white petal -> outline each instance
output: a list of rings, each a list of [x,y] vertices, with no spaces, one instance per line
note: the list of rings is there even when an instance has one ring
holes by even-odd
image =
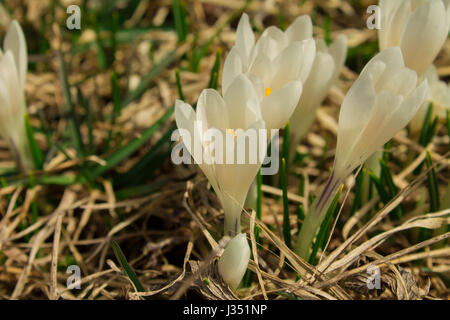
[[[236,77],[239,74],[243,73],[243,66],[241,58],[239,51],[235,46],[230,51],[225,61],[223,69],[222,82],[222,92],[226,92],[229,86]]]
[[[281,48],[276,40],[267,35],[264,35],[259,38],[254,47],[251,54],[250,65],[254,62],[257,57],[262,54],[266,56],[271,60],[275,59],[275,58],[283,48]]]
[[[268,37],[276,41],[277,45],[278,45],[279,51],[285,47],[287,43],[287,39],[285,33],[280,29],[274,26],[271,26],[264,30],[264,31],[261,37]]]
[[[229,127],[229,123],[228,114],[225,102],[218,92],[213,89],[204,89],[201,94],[198,100],[197,105],[197,120],[203,123],[203,129],[204,131],[212,127],[221,129],[225,129]]]
[[[249,71],[251,73],[259,77],[263,83],[265,87],[266,87],[270,86],[272,77],[273,69],[271,60],[263,53],[260,53],[256,58]]]
[[[194,124],[196,120],[196,114],[193,108],[188,104],[180,100],[176,100],[175,105],[175,115],[177,127],[180,129],[185,129],[180,131],[181,136],[190,154],[194,156],[194,147],[193,149],[194,138],[200,138],[195,129],[194,128]],[[199,159],[194,159],[198,162]]]
[[[249,124],[261,119],[261,113],[258,96],[252,83],[245,75],[242,74],[237,76],[235,80],[231,84],[225,93],[224,98],[227,106],[230,126],[230,129],[246,129]]]
[[[302,92],[302,83],[299,81],[292,81],[281,88],[272,92],[269,96],[265,97],[261,103],[262,115],[268,129],[279,129],[284,127],[288,121],[297,105]]]
[[[272,89],[276,89],[280,88],[290,81],[297,80],[306,81],[311,69],[315,55],[315,43],[312,39],[299,42],[295,42],[291,44],[285,49],[283,50],[273,63],[273,72],[274,74],[271,85]]]
[[[407,68],[403,68],[389,78],[386,79],[386,81],[379,81],[376,85],[376,92],[387,91],[401,95],[404,97],[408,96],[416,87],[417,83],[417,76],[416,72],[412,70]]]
[[[289,42],[292,42],[304,40],[312,38],[313,33],[312,30],[312,25],[311,18],[307,15],[303,15],[298,17],[297,17],[293,23],[289,26],[285,33],[287,37]]]
[[[404,69],[404,65],[403,58],[401,51],[399,47],[393,47],[384,50],[380,53],[370,60],[361,73],[362,74],[367,72],[372,73],[375,86],[378,88],[395,76],[400,70]]]
[[[205,149],[202,143],[203,136],[199,129],[195,124],[196,119],[197,121],[196,113],[190,105],[179,100],[176,100],[175,105],[175,114],[177,127],[180,129],[180,134],[187,149],[190,153],[194,160],[199,166],[217,193],[220,192],[214,166],[211,160],[212,155],[205,151]],[[200,147],[198,151],[195,146],[195,145],[197,142]]]
[[[442,1],[430,1],[426,4],[421,6],[414,12],[410,18],[401,41],[401,46],[405,61],[406,66],[414,70],[420,75],[430,66],[438,54],[446,39],[448,34],[448,27],[446,10]]]
[[[267,148],[264,149],[264,153],[260,156],[259,143],[260,145],[259,130],[265,129],[264,121],[260,120],[250,125],[247,130],[236,130],[232,133],[228,130],[224,133],[226,136],[223,154],[226,155],[226,159],[232,160],[231,163],[217,164],[215,167],[215,172],[218,183],[221,196],[221,202],[225,211],[226,223],[225,230],[234,230],[234,224],[238,224],[236,231],[239,231],[239,220],[247,194],[251,185],[254,180],[263,160]],[[253,135],[256,140],[253,144],[246,143],[244,150],[239,150],[240,141],[249,141],[245,137],[246,133]],[[234,141],[234,145],[229,145],[228,140]],[[262,137],[266,142],[266,137]]]
[[[342,104],[339,117],[339,132],[343,129],[348,130],[354,128],[359,128],[363,127],[369,118],[372,109],[375,103],[375,91],[373,83],[372,75],[368,73],[362,73],[349,90]],[[338,140],[339,138],[340,132],[338,135]]]
[[[311,72],[304,86],[304,91],[300,100],[303,112],[315,112],[315,110],[321,103],[325,97],[332,83],[336,68],[335,63],[331,55],[327,53],[317,52],[315,60]]]
[[[258,97],[258,101],[262,101],[262,100],[265,96],[265,89],[266,87],[262,79],[256,75],[252,73],[248,73],[247,76],[248,78],[252,83],[256,92]]]
[[[400,45],[400,41],[411,14],[411,5],[409,0],[398,0],[394,1],[390,0],[380,0],[381,29],[378,29],[380,49],[381,50]]]
[[[328,50],[329,54],[333,57],[335,64],[334,72],[333,77],[333,83],[338,78],[343,66],[344,66],[345,61],[347,54],[347,50],[348,46],[347,43],[347,39],[345,35],[340,35],[330,46]]]
[[[236,289],[241,281],[246,272],[250,257],[250,249],[245,234],[238,234],[228,243],[218,263],[218,269],[220,274],[223,279],[231,288]]]
[[[13,20],[10,25],[8,31],[4,40],[4,50],[6,51],[10,50],[13,53],[15,65],[18,71],[20,84],[23,91],[25,82],[25,78],[27,71],[27,48],[25,38],[22,29],[17,21]]]
[[[19,84],[19,76],[16,68],[12,51],[8,50],[3,56],[0,60],[0,70],[2,70],[0,77],[3,79],[5,86],[9,99],[11,116],[17,121],[23,122],[23,118],[25,111],[24,93],[22,89]]]
[[[239,49],[245,56],[243,58],[243,64],[247,66],[251,50],[253,48],[255,41],[255,37],[249,22],[249,18],[247,14],[243,13],[240,20],[237,28],[236,37],[236,45]]]

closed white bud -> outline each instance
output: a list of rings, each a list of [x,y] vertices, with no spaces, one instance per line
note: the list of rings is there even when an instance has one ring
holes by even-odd
[[[25,79],[27,71],[27,49],[24,35],[20,26],[17,21],[13,20],[10,25],[4,40],[3,53],[0,49],[0,136],[6,141],[10,148],[11,153],[15,159],[19,170],[26,171],[31,170],[33,166],[28,141],[26,134],[24,118],[26,112],[24,92]]]
[[[450,24],[450,1],[446,0],[380,0],[381,20],[381,29],[379,29],[379,42],[381,50],[392,47],[399,46],[402,51],[406,66],[416,71],[419,76],[423,74],[427,68],[431,65],[441,49],[448,35]]]
[[[428,91],[427,79],[419,84],[416,73],[405,66],[400,48],[394,47],[385,50],[375,56],[365,67],[358,78],[348,92],[342,104],[339,119],[338,139],[337,143],[334,169],[336,177],[344,178],[349,174],[409,123],[422,104]]]
[[[235,236],[227,245],[218,263],[218,269],[221,276],[225,283],[227,283],[232,289],[236,289],[241,281],[247,269],[250,257],[250,249],[246,237],[246,235],[241,233]]]

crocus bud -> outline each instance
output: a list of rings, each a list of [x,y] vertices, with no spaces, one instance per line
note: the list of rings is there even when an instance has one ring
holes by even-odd
[[[227,245],[218,263],[218,269],[221,276],[225,283],[227,283],[232,289],[236,289],[241,281],[247,269],[250,257],[250,249],[245,234],[241,233],[234,237]]]
[[[422,104],[428,91],[428,84],[426,80],[419,84],[416,72],[406,67],[399,47],[393,47],[383,51],[370,60],[348,92],[342,104],[340,112],[335,160],[332,173],[326,185],[309,209],[297,240],[296,251],[300,256],[307,259],[309,255],[309,250],[316,232],[325,217],[327,210],[344,179],[396,134],[408,124]]]
[[[370,156],[379,149],[398,132],[407,125],[423,103],[428,90],[427,81],[418,82],[417,73],[406,67],[404,63],[401,50],[397,47],[384,50],[373,58],[365,67],[358,78],[348,92],[342,104],[339,119],[339,125],[334,169],[335,177],[341,179],[347,176]]]
[[[6,141],[17,164],[19,170],[27,172],[33,167],[28,141],[26,134],[24,117],[26,112],[24,92],[25,79],[27,70],[27,51],[25,39],[23,32],[18,22],[14,20],[10,25],[4,40],[3,54],[0,49],[0,136]]]
[[[438,54],[447,38],[450,26],[450,7],[449,0],[380,0],[379,4],[381,13],[381,29],[379,29],[379,38],[380,50],[396,46],[400,46],[403,54],[406,66],[416,71],[420,77],[432,63]]]

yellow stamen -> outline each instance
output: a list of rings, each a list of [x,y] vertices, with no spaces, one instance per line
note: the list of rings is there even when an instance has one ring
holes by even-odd
[[[226,129],[227,132],[234,137],[236,137],[236,135],[234,131],[235,130],[230,129]]]
[[[265,89],[265,96],[268,96],[272,93],[272,89],[269,87]]]

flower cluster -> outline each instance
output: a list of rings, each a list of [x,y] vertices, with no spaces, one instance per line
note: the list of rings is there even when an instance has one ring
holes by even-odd
[[[199,98],[196,111],[189,105],[181,101],[176,101],[176,121],[186,147],[199,165],[217,194],[225,213],[225,234],[234,237],[229,243],[219,263],[219,270],[224,280],[235,289],[246,271],[250,253],[245,235],[240,231],[240,216],[248,191],[261,165],[261,161],[254,163],[227,164],[211,161],[201,162],[196,151],[200,151],[204,159],[213,159],[236,151],[235,144],[219,146],[211,139],[197,138],[197,150],[191,136],[202,136],[200,131],[214,127],[231,141],[238,140],[246,130],[269,130],[283,128],[290,118],[294,147],[310,128],[318,108],[325,98],[330,88],[337,79],[344,64],[347,50],[347,42],[344,36],[338,36],[328,48],[323,40],[313,40],[311,19],[307,16],[300,16],[284,31],[272,26],[264,30],[257,41],[247,15],[243,14],[237,27],[236,42],[225,60],[222,77],[222,95],[211,89],[204,90]],[[295,250],[301,256],[307,259],[312,241],[336,192],[347,177],[411,121],[424,104],[426,98],[436,104],[448,106],[448,87],[440,82],[434,68],[429,68],[445,41],[450,25],[449,0],[415,0],[384,1],[380,0],[383,29],[379,32],[381,52],[371,59],[347,93],[340,109],[336,152],[333,170],[327,184],[311,206],[300,231]],[[245,155],[249,157],[252,151],[247,146]],[[264,145],[257,151],[265,155]],[[271,134],[265,137],[270,142]]]

